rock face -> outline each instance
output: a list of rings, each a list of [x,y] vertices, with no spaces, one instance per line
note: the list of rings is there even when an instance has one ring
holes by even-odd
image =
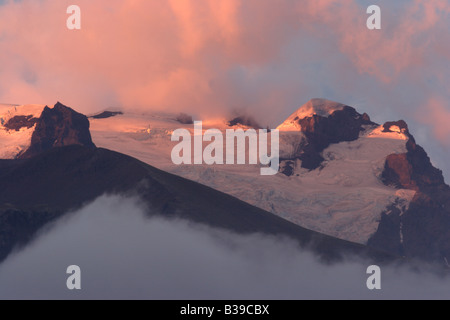
[[[368,116],[359,114],[355,109],[349,106],[344,106],[343,110],[337,110],[327,117],[316,115],[298,120],[302,130],[306,137],[309,143],[305,146],[304,153],[298,157],[302,162],[302,168],[313,169],[318,168],[324,159],[320,153],[331,144],[346,141],[353,141],[358,139],[360,132],[363,131],[362,125],[373,124]]]
[[[297,117],[293,119],[296,125],[306,138],[302,144],[297,149],[296,154],[292,157],[288,159],[281,159],[286,161],[281,172],[289,176],[293,173],[293,165],[296,159],[301,160],[301,167],[311,170],[318,168],[324,160],[321,153],[325,149],[331,144],[346,141],[353,141],[358,139],[360,132],[364,130],[362,125],[377,125],[372,122],[367,114],[360,114],[352,107],[345,105],[327,115],[312,114],[303,118]],[[313,104],[315,100],[311,100],[308,104]]]
[[[414,137],[410,134],[407,126],[404,121],[385,123],[384,130],[401,129],[408,135],[407,152],[403,154],[392,154],[387,157],[381,178],[384,184],[398,188],[415,190],[416,194],[409,207],[403,214],[399,215],[397,211],[389,207],[383,214],[377,231],[368,242],[370,246],[388,251],[395,254],[419,258],[429,261],[447,261],[450,257],[450,187],[446,185],[441,171],[432,165],[430,159],[423,148],[416,144]]]
[[[383,182],[387,185],[392,185],[398,188],[404,188],[418,191],[429,187],[438,186],[444,184],[444,180],[442,171],[432,166],[430,159],[424,149],[420,146],[416,144],[414,137],[410,134],[407,125],[403,120],[396,123],[403,125],[403,129],[408,136],[409,139],[406,145],[407,149],[407,153],[401,154],[392,154],[387,157],[382,177]],[[394,127],[398,127],[396,124]],[[386,124],[384,126],[386,129]]]
[[[181,114],[178,114],[175,120],[182,124],[194,124],[192,116],[189,115],[184,113],[179,113]]]
[[[124,113],[119,111],[117,112],[109,111],[105,111],[101,113],[93,116],[90,118],[97,119],[104,119],[112,117],[123,114]]]
[[[428,261],[443,263],[450,261],[450,187],[446,185],[441,171],[433,166],[430,159],[424,149],[416,143],[405,120],[387,122],[381,126],[381,133],[405,136],[404,145],[404,151],[387,151],[381,173],[377,178],[384,185],[399,189],[415,190],[415,195],[408,204],[396,200],[381,210],[379,223],[376,232],[368,239],[367,244],[372,247],[396,255]],[[290,157],[283,158],[280,164],[280,172],[290,177],[296,173],[295,168],[300,166],[310,170],[323,169],[323,151],[331,145],[341,142],[357,140],[360,136],[360,132],[371,126],[375,128],[380,126],[372,122],[367,114],[359,114],[354,108],[340,104],[322,100],[313,99],[291,116],[279,127],[286,129],[285,135],[302,134],[303,140],[295,140]]]
[[[89,129],[89,122],[87,117],[58,102],[52,109],[45,107],[40,117],[36,122],[36,127],[32,135],[30,147],[22,154],[17,158],[29,158],[55,147],[61,147],[71,145],[80,145],[88,147],[94,147]]]
[[[22,128],[26,128],[28,129],[34,126],[38,119],[33,117],[32,115],[28,115],[24,116],[16,116],[8,120],[3,126],[9,130],[13,130],[18,131]]]
[[[240,125],[255,129],[259,129],[262,128],[252,117],[246,116],[239,116],[234,118],[228,122],[228,126],[233,127],[231,126]]]

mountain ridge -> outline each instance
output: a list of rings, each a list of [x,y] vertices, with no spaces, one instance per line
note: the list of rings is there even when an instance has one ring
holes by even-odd
[[[374,123],[367,114],[359,114],[354,107],[324,99],[313,99],[290,116],[287,120],[291,125],[290,130],[280,130],[281,161],[280,173],[270,179],[251,174],[257,167],[245,167],[241,170],[232,166],[174,166],[170,161],[170,132],[181,125],[191,131],[191,124],[158,118],[130,118],[126,112],[119,117],[91,119],[87,130],[92,133],[92,142],[101,147],[121,152],[164,170],[200,183],[237,198],[305,228],[387,252],[395,256],[403,256],[441,262],[450,257],[449,216],[450,192],[439,169],[434,168],[424,149],[417,145],[404,120],[387,122],[382,125]],[[0,162],[0,169],[15,166],[8,162]],[[299,113],[305,114],[304,118],[297,117]],[[224,122],[224,130],[229,126]]]
[[[404,206],[400,210],[394,202],[381,213],[380,223],[375,233],[368,239],[368,245],[402,256],[412,256],[427,260],[447,261],[450,256],[450,209],[450,187],[445,183],[442,171],[433,166],[429,157],[423,148],[417,144],[405,120],[384,122],[382,133],[396,133],[406,135],[405,152],[388,154],[386,158],[380,179],[383,184],[399,189],[412,190],[416,192],[408,207]],[[307,142],[303,142],[303,147],[297,158],[302,161],[301,166],[307,169],[313,170],[319,167],[325,159],[321,156],[321,152],[332,143],[357,140],[364,125],[378,126],[366,114],[360,115],[354,108],[336,103],[335,109],[328,107],[329,113],[320,115],[314,114],[306,115],[303,119],[297,118],[297,129],[305,134]],[[292,162],[296,160],[295,156],[291,161],[291,167],[284,167],[281,172],[288,175],[293,174]],[[306,104],[309,109],[317,102],[312,100]],[[327,105],[333,104],[329,100]],[[299,113],[305,107],[301,107]]]
[[[100,148],[90,148],[78,145],[53,148],[28,159],[9,160],[0,166],[0,206],[0,260],[4,260],[16,245],[23,245],[29,242],[40,228],[65,214],[106,193],[116,193],[140,196],[146,204],[160,212],[165,217],[182,219],[245,234],[259,232],[268,234],[293,238],[302,246],[310,249],[327,261],[335,261],[341,259],[343,254],[354,254],[368,256],[379,261],[395,261],[394,257],[381,251],[370,249],[364,246],[326,236],[303,228],[216,190],[157,169],[131,157],[112,151]]]

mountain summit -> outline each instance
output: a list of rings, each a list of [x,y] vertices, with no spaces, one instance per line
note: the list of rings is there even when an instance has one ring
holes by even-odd
[[[36,126],[32,135],[29,148],[22,154],[17,157],[21,158],[29,158],[55,147],[60,147],[72,145],[80,145],[88,147],[94,147],[89,129],[89,121],[87,117],[62,104],[58,101],[52,109],[46,106],[43,110],[40,116],[36,121]]]
[[[286,159],[291,160],[299,159],[301,162],[301,168],[314,169],[318,168],[324,160],[322,153],[329,145],[345,141],[352,141],[357,140],[361,132],[365,131],[365,126],[370,126],[375,125],[370,119],[367,114],[360,114],[352,107],[338,103],[323,99],[312,99],[300,108],[277,128],[282,131],[284,137],[289,136],[289,133],[301,132],[301,140],[299,145],[293,146],[296,152]],[[292,170],[283,170],[287,174],[292,173]]]
[[[71,145],[80,145],[88,147],[94,147],[89,129],[90,125],[88,118],[84,115],[66,106],[59,102],[57,102],[52,109],[43,105],[35,105],[13,106],[8,105],[0,106],[0,159],[29,158],[55,147],[61,147]]]
[[[323,224],[327,220],[333,227],[343,228],[339,237],[343,235],[343,230],[348,230],[343,238],[357,240],[353,236],[359,234],[368,236],[366,244],[401,256],[418,257],[427,260],[447,261],[450,256],[450,187],[445,184],[442,171],[434,167],[424,149],[417,144],[405,121],[390,121],[380,125],[372,122],[367,114],[360,114],[352,107],[327,100],[313,99],[303,106],[280,125],[282,146],[288,152],[284,152],[280,168],[281,173],[299,182],[299,197],[311,205],[319,200],[322,204],[314,209],[315,213],[326,214],[330,217],[316,221]],[[368,234],[370,225],[376,228]],[[345,225],[340,225],[345,219],[349,219]],[[310,192],[311,188],[317,188],[317,192]]]
[[[327,117],[335,111],[341,110],[346,106],[340,103],[325,99],[315,98],[310,100],[293,113],[281,124],[277,128],[278,130],[283,131],[296,131],[301,128],[300,121],[301,120],[308,117],[312,117],[315,115],[323,117]]]

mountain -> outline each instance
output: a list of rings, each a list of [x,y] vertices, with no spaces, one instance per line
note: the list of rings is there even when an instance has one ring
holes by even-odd
[[[159,170],[128,156],[101,148],[90,148],[78,145],[56,147],[28,159],[4,160],[0,161],[0,240],[0,261],[6,258],[14,246],[27,244],[42,227],[63,215],[106,193],[139,195],[152,210],[168,218],[180,218],[210,226],[240,233],[260,233],[295,239],[303,247],[307,247],[327,261],[341,259],[344,254],[352,254],[369,257],[378,262],[392,261],[394,257],[361,245],[338,239],[305,229],[223,193],[197,183]]]
[[[40,105],[12,106],[6,106],[0,107],[0,159],[25,158],[29,158],[54,147],[58,147],[75,144],[90,147],[95,147],[92,140],[89,128],[90,124],[87,117],[58,102],[51,108]]]
[[[151,210],[167,218],[180,218],[210,226],[240,233],[260,233],[293,238],[303,247],[308,247],[326,261],[339,259],[345,254],[355,254],[370,257],[378,261],[392,261],[395,257],[363,246],[308,230],[230,196],[195,182],[164,172],[129,156],[101,148],[96,148],[90,138],[86,117],[57,102],[53,109],[45,107],[36,122],[28,149],[14,159],[4,159],[0,161],[0,261],[4,260],[15,246],[28,244],[39,230],[49,223],[106,193],[112,194],[138,195]]]
[[[378,143],[385,139],[396,140],[398,145],[384,150],[383,165],[382,171],[376,170],[372,175],[384,185],[401,192],[408,192],[406,197],[400,195],[393,199],[381,213],[376,231],[367,241],[368,245],[397,255],[446,262],[450,254],[450,187],[446,185],[441,171],[432,165],[430,159],[423,148],[417,145],[404,120],[387,122],[381,126],[372,122],[367,114],[361,115],[352,107],[320,99],[313,99],[280,125],[278,129],[290,131],[294,128],[303,134],[303,139],[296,147],[297,152],[284,161],[281,172],[289,176],[295,173],[297,162],[302,168],[325,171],[332,166],[335,161],[345,161],[352,166],[347,169],[353,171],[360,167],[364,167],[368,170],[374,169],[366,164],[375,165],[369,160],[379,158],[377,146],[387,147],[386,143]],[[334,173],[346,174],[348,179],[353,177],[341,166],[339,171]],[[359,186],[350,182],[351,187]],[[352,148],[356,148],[356,152],[351,152]],[[329,147],[333,144],[338,144],[334,147]]]
[[[29,158],[55,147],[60,147],[70,145],[82,145],[88,147],[94,147],[89,129],[89,122],[87,117],[58,102],[51,109],[46,106],[43,110],[39,118],[35,120],[35,128],[31,137],[30,145],[26,151],[18,156],[20,158]]]
[[[441,171],[433,167],[424,149],[418,146],[404,121],[391,121],[380,125],[373,122],[367,114],[360,114],[351,106],[323,99],[312,99],[297,110],[280,125],[280,173],[271,177],[260,176],[258,165],[173,165],[169,156],[174,143],[170,141],[171,132],[179,127],[192,131],[192,125],[183,125],[167,116],[148,114],[127,114],[115,119],[91,120],[91,129],[94,141],[97,145],[130,155],[164,170],[203,184],[233,196],[308,229],[353,242],[374,247],[392,254],[441,262],[446,261],[450,255],[449,240],[449,188],[444,182]],[[203,120],[203,131],[214,127],[224,131],[229,128],[230,120]]]
[[[120,157],[106,148],[142,160],[127,170],[132,173],[144,167],[151,172],[149,180],[160,169],[178,176],[163,173],[153,192],[167,190],[155,200],[147,200],[167,214],[174,205],[179,210],[193,207],[192,200],[201,202],[203,210],[187,210],[186,218],[211,225],[241,232],[255,231],[295,235],[304,244],[311,239],[310,232],[326,239],[324,247],[347,247],[349,243],[364,251],[367,246],[378,252],[385,252],[391,256],[402,256],[440,263],[447,261],[450,254],[449,187],[445,184],[441,171],[433,167],[424,149],[418,146],[404,121],[393,121],[380,125],[373,122],[367,114],[360,114],[351,106],[323,99],[313,99],[301,107],[277,127],[280,131],[280,172],[273,176],[260,176],[260,165],[174,165],[171,160],[171,151],[175,143],[170,140],[173,131],[181,127],[193,133],[192,121],[178,121],[178,116],[166,113],[123,113],[118,116],[90,118],[87,128],[92,138],[91,142],[84,139],[66,140],[79,146],[90,156],[77,162],[70,162],[70,156],[61,156],[54,170],[68,161],[65,168],[82,166],[76,173],[64,174],[66,169],[38,175],[49,181],[48,185],[36,184],[26,197],[32,199],[29,206],[40,202],[42,208],[51,200],[52,186],[59,185],[66,193],[58,195],[59,203],[53,203],[49,220],[61,215],[63,211],[86,200],[92,199],[104,192],[131,190],[144,172],[128,178],[109,157]],[[28,159],[20,159],[33,144],[23,137],[31,137],[38,126],[39,119],[33,126],[28,125],[17,130],[5,128],[9,135],[0,136],[0,144],[11,146],[19,140],[20,149],[10,148],[7,156],[13,160],[0,162],[0,167],[10,174],[1,179],[13,184],[1,186],[7,191],[4,201],[9,202],[19,190],[28,188],[25,182],[36,169],[18,170],[27,160],[30,167],[42,168],[44,164],[32,164],[42,157],[54,156],[62,150],[57,143]],[[203,130],[252,127],[247,120],[252,117],[229,119],[203,119]],[[0,114],[3,124],[14,115],[41,117],[29,111],[35,106],[15,107],[14,112]],[[100,174],[83,167],[83,163],[102,167],[88,158],[100,157],[108,169]],[[256,211],[267,215],[267,211],[280,217],[276,221],[273,215],[265,221],[254,222]],[[216,208],[216,202],[208,199],[221,199],[217,217],[210,217],[211,208]],[[66,186],[64,181],[81,179],[79,187]],[[184,186],[174,190],[165,180],[175,181]],[[51,141],[61,141],[55,138],[61,130],[50,130]],[[78,130],[86,137],[86,125],[84,120]],[[232,203],[239,214],[230,214],[228,202]],[[20,182],[11,172],[19,173],[24,180]],[[42,189],[44,194],[32,195],[35,189]],[[175,194],[175,200],[160,200]],[[329,256],[333,250],[320,250]],[[144,191],[144,198],[153,199],[149,194]],[[113,181],[107,185],[96,180]],[[93,186],[87,188],[80,187],[86,183]],[[49,157],[44,163],[54,163]],[[74,199],[63,194],[77,195]],[[269,224],[277,226],[275,232]],[[68,123],[62,127],[72,128]],[[143,163],[153,166],[148,169]],[[344,242],[335,242],[337,237]],[[46,197],[45,190],[51,190]],[[181,193],[183,200],[178,202]],[[55,177],[48,180],[47,175]]]

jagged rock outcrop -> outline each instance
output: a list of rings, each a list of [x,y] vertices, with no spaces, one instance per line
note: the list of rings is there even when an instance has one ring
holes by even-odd
[[[306,138],[296,147],[296,151],[291,157],[281,159],[284,163],[281,172],[289,176],[293,174],[293,167],[296,159],[301,160],[301,167],[311,170],[318,168],[324,160],[321,152],[331,144],[346,141],[353,141],[358,139],[360,132],[364,130],[363,125],[376,125],[367,114],[360,114],[352,107],[345,105],[334,103],[330,101],[322,99],[312,99],[296,112],[305,115],[303,117],[293,114],[292,119],[288,119],[289,125],[299,129],[297,131],[302,132]],[[326,107],[326,112],[319,109],[324,106]],[[306,113],[301,109],[306,109],[310,114]],[[316,106],[319,110],[315,110]]]
[[[403,142],[404,149],[393,149],[391,155],[387,149],[381,173],[377,177],[382,183],[393,188],[411,190],[415,192],[410,200],[405,201],[395,200],[381,212],[377,230],[366,242],[370,246],[396,255],[443,263],[450,260],[450,187],[445,183],[442,171],[434,167],[424,148],[417,144],[407,125],[403,120],[386,122],[381,126],[371,121],[367,114],[359,114],[353,107],[322,99],[313,99],[291,115],[279,128],[284,131],[284,143],[288,142],[290,155],[281,159],[280,172],[288,176],[294,175],[298,166],[311,170],[322,169],[328,164],[323,164],[324,158],[323,151],[331,145],[346,141],[354,141],[376,131],[373,136],[377,139],[384,134]],[[328,155],[327,162],[334,160]],[[336,177],[343,173],[336,172]]]
[[[299,157],[302,162],[302,168],[313,169],[318,168],[324,159],[320,153],[332,143],[338,143],[344,141],[352,141],[358,139],[360,132],[363,131],[362,125],[373,124],[370,119],[366,114],[362,115],[358,113],[355,109],[349,106],[344,106],[342,110],[337,110],[327,117],[316,115],[307,118],[299,119],[299,124],[309,143],[304,148],[303,152]]]
[[[408,209],[401,214],[390,208],[383,213],[377,232],[369,239],[368,244],[372,247],[385,250],[395,254],[418,258],[429,261],[435,261],[446,262],[450,257],[450,187],[446,185],[441,171],[433,166],[426,152],[421,146],[417,145],[414,138],[409,132],[408,127],[403,120],[395,122],[389,122],[384,125],[385,130],[401,130],[408,135],[409,139],[406,145],[407,152],[402,154],[392,154],[387,157],[381,178],[384,184],[398,188],[415,190],[416,194],[410,204]]]
[[[111,111],[105,111],[98,114],[97,115],[91,116],[91,118],[96,119],[104,119],[112,117],[119,115],[123,115],[123,112],[119,111],[115,112]]]
[[[22,115],[18,116],[15,116],[8,120],[4,125],[5,128],[9,130],[13,130],[18,131],[22,128],[26,128],[28,129],[34,126],[38,120],[39,119],[35,118],[31,115]]]
[[[185,113],[181,113],[177,115],[176,120],[177,121],[182,124],[194,124],[192,116],[189,115]]]
[[[438,186],[444,184],[444,179],[441,171],[433,166],[430,159],[425,151],[421,146],[417,145],[414,138],[409,132],[407,124],[402,120],[395,122],[389,122],[383,125],[386,131],[388,127],[400,128],[409,138],[408,142],[406,143],[407,153],[399,154],[392,154],[387,157],[382,177],[383,182],[387,185],[392,185],[398,188],[404,188],[418,191],[424,188],[428,188],[434,186]]]
[[[228,124],[231,128],[231,126],[240,125],[255,129],[259,129],[262,128],[252,117],[246,116],[238,116],[229,121]]]
[[[31,138],[31,145],[25,152],[18,156],[18,158],[29,158],[55,147],[59,147],[73,145],[80,145],[88,147],[95,147],[90,134],[88,117],[58,102],[52,109],[46,106],[42,112],[41,116],[36,122],[36,127]]]

